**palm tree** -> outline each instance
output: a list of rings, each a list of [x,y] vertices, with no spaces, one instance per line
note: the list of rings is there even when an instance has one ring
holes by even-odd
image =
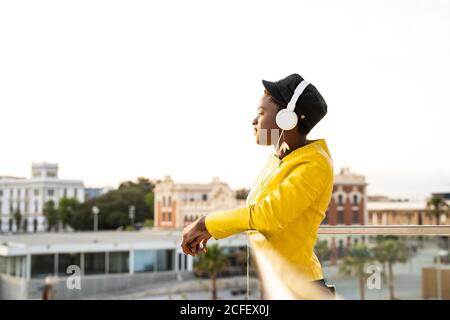
[[[321,263],[324,263],[324,261],[329,260],[331,253],[331,251],[329,247],[328,246],[328,242],[325,240],[321,240],[317,242],[315,246],[315,250],[317,257]]]
[[[390,298],[391,300],[395,300],[394,289],[394,279],[393,268],[394,264],[399,262],[403,263],[407,261],[409,254],[408,248],[404,242],[392,237],[387,238],[385,237],[379,237],[376,241],[376,246],[372,250],[374,254],[374,258],[382,264],[383,266],[387,264],[388,270],[388,278]]]
[[[437,225],[440,225],[440,218],[444,215],[447,217],[449,213],[449,209],[450,207],[442,197],[436,196],[432,196],[427,202],[427,213],[432,216],[436,217]]]
[[[373,260],[370,252],[367,246],[362,244],[358,244],[350,248],[348,255],[344,257],[339,269],[339,273],[349,276],[355,276],[358,278],[361,301],[365,299],[365,282],[368,276],[368,275],[365,271],[365,265]]]
[[[211,279],[212,300],[217,300],[217,286],[216,284],[218,275],[227,267],[229,262],[228,257],[223,251],[216,243],[215,245],[209,246],[206,253],[200,255],[198,260],[195,265],[194,268],[197,273],[205,273],[209,275]]]

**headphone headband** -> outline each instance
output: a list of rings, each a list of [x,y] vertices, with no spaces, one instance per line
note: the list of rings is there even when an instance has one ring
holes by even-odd
[[[304,80],[300,82],[300,83],[296,88],[292,97],[287,106],[287,110],[292,111],[295,109],[296,103],[298,99],[302,93],[305,89],[310,83]]]

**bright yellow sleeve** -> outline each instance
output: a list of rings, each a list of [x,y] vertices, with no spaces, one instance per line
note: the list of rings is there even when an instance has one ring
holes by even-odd
[[[220,211],[209,214],[205,220],[206,228],[213,238],[218,239],[225,238],[234,234],[249,230],[257,230],[267,238],[287,225],[311,206],[311,205],[323,191],[325,187],[330,181],[330,168],[322,165],[316,162],[308,162],[301,165],[292,172],[271,192],[263,199],[255,204],[231,210]]]

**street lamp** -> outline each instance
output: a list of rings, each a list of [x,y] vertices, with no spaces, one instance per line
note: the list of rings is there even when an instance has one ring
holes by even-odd
[[[98,230],[98,215],[100,212],[99,208],[97,206],[93,206],[92,208],[92,212],[94,215],[94,231],[97,232]]]
[[[135,207],[136,206],[132,205],[130,206],[129,207],[129,217],[131,225],[132,226],[134,226],[135,211]]]

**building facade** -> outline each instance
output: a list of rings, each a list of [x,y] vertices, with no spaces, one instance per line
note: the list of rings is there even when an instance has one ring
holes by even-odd
[[[69,180],[59,179],[58,174],[58,165],[53,163],[32,163],[31,178],[24,178],[0,176],[0,232],[14,232],[21,230],[28,232],[33,232],[44,231],[46,228],[46,221],[43,212],[44,204],[51,199],[57,205],[62,197],[75,198],[80,202],[84,202],[84,186],[82,180]],[[16,217],[19,213],[21,217],[20,227],[18,226]]]
[[[370,225],[438,225],[437,217],[429,214],[426,201],[396,201],[386,198],[373,199],[369,196],[368,209],[369,219],[368,221]],[[441,215],[439,223],[441,225],[445,225],[450,223],[445,215]]]
[[[339,174],[335,174],[333,191],[325,219],[324,219],[323,224],[334,225],[362,225],[366,224],[368,220],[367,201],[367,195],[366,190],[367,184],[364,176],[352,173],[349,168],[342,168]]]
[[[228,185],[217,178],[213,178],[212,182],[201,184],[191,184],[175,183],[170,176],[166,176],[163,180],[156,183],[154,191],[154,223],[155,227],[164,228],[181,228],[202,216],[216,211],[223,210],[232,209],[244,204],[245,200],[237,200],[235,192]]]
[[[46,279],[52,278],[56,292],[56,299],[74,299],[128,290],[158,283],[161,288],[177,280],[181,281],[195,278],[193,267],[197,257],[187,256],[181,251],[180,242],[182,235],[180,230],[146,230],[127,232],[112,231],[102,232],[71,232],[28,234],[0,235],[0,299],[40,299],[41,289]],[[211,243],[215,243],[229,253],[242,251],[246,245],[246,238],[243,233],[220,241],[211,239]],[[67,281],[76,269],[81,286],[77,289],[68,287]]]

